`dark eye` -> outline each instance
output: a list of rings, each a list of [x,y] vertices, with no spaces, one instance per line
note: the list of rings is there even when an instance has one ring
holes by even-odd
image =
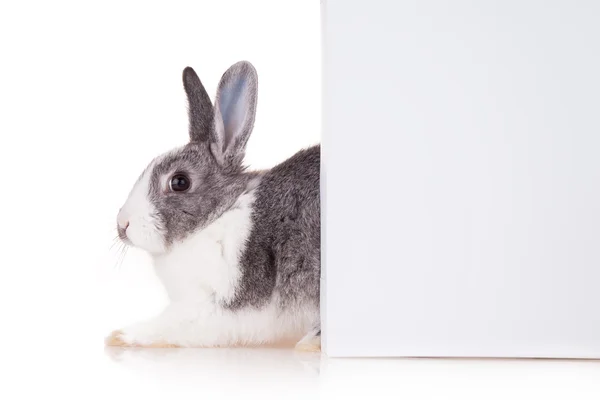
[[[169,185],[171,190],[175,192],[180,192],[188,190],[190,186],[190,181],[188,177],[186,175],[182,174],[175,174],[171,179]]]

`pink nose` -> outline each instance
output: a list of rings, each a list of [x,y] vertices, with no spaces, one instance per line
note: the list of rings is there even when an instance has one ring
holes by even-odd
[[[125,221],[123,222],[119,221],[117,225],[117,229],[119,237],[122,239],[126,239],[127,237],[126,233],[127,229],[129,226],[129,221]]]

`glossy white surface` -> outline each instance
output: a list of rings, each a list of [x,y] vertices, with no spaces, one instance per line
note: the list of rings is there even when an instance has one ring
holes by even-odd
[[[325,332],[328,354],[338,356],[429,356],[600,357],[600,134],[600,23],[600,3],[592,1],[539,1],[535,0],[455,1],[324,0],[324,135],[323,139],[324,207]]]
[[[297,354],[287,349],[167,349],[127,350],[113,349],[105,353],[97,341],[79,344],[66,342],[52,346],[11,349],[2,358],[6,369],[0,391],[0,399],[23,399],[47,397],[51,394],[64,399],[179,399],[183,398],[220,399],[369,399],[483,399],[597,399],[600,394],[600,362],[484,360],[380,359],[328,359],[316,354]]]

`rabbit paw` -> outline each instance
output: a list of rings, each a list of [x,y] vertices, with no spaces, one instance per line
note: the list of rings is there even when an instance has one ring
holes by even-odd
[[[304,338],[295,345],[295,350],[301,352],[321,352],[321,340],[320,336],[314,336],[310,337]]]
[[[118,330],[113,332],[105,339],[105,343],[107,346],[128,347],[134,347],[157,348],[176,348],[181,346],[173,344],[163,340],[143,339],[140,338],[136,339],[134,335]]]
[[[295,346],[295,350],[301,352],[321,352],[321,330],[320,325],[314,328],[305,335]]]

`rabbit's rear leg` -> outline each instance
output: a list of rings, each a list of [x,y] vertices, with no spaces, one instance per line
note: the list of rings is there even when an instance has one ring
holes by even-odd
[[[295,348],[297,351],[310,352],[321,352],[321,330],[320,325],[310,331],[296,344]]]

